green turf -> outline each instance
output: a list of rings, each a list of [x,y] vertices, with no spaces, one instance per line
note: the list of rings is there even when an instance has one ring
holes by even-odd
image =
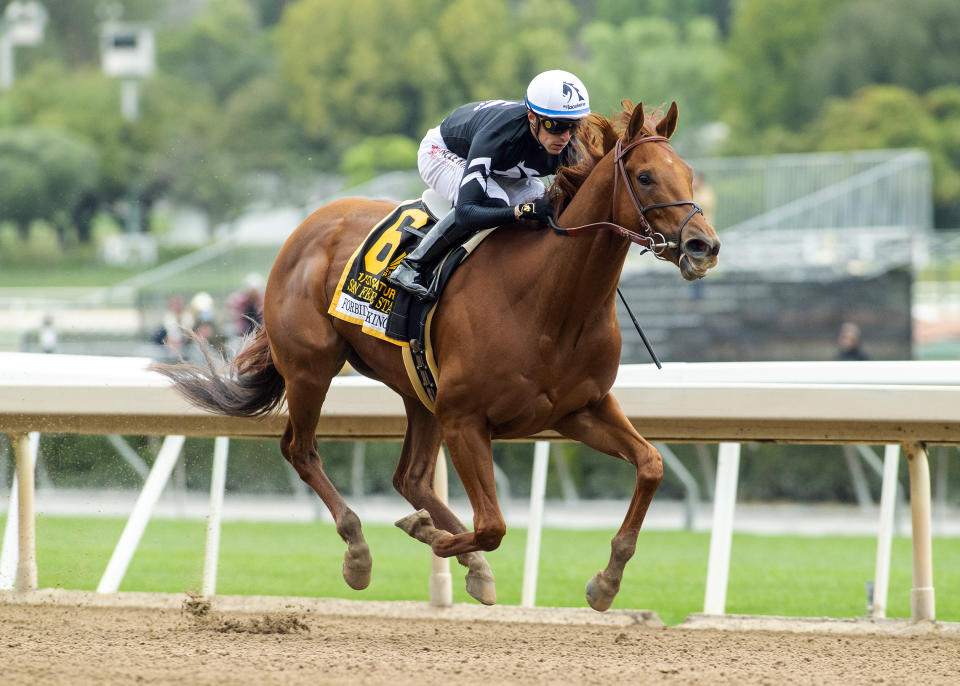
[[[391,526],[364,526],[374,558],[373,580],[367,591],[351,591],[339,576],[344,546],[330,523],[262,523],[230,522],[223,525],[217,592],[222,594],[311,596],[379,600],[427,600],[430,562],[426,548]],[[734,535],[726,612],[769,615],[852,617],[866,614],[864,583],[874,575],[876,540],[868,537],[808,537]],[[710,534],[654,531],[641,533],[635,558],[629,564],[614,608],[645,608],[654,610],[670,625],[702,610]],[[121,519],[39,516],[37,522],[39,586],[94,590],[125,524]],[[120,590],[177,593],[201,588],[205,522],[157,520],[150,522]],[[566,531],[544,530],[537,597],[537,605],[584,607],[583,589],[586,580],[607,562],[612,531]],[[960,538],[936,538],[933,549],[937,618],[944,621],[960,621]],[[498,550],[487,555],[497,579],[498,601],[503,604],[520,604],[525,540],[525,530],[512,528]],[[896,538],[893,545],[888,617],[908,617],[912,562],[910,539]],[[474,602],[463,592],[460,569],[454,562],[454,602]]]

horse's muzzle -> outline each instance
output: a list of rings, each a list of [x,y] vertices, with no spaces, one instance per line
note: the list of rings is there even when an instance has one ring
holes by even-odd
[[[717,264],[720,247],[720,239],[701,236],[686,238],[681,247],[681,254],[678,264],[683,278],[689,281],[694,281],[705,276],[707,271]]]

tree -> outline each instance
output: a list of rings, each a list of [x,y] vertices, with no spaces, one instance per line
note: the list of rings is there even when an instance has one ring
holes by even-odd
[[[808,97],[821,102],[830,96],[848,97],[861,88],[873,84],[896,84],[922,94],[941,85],[956,83],[960,54],[960,4],[953,0],[916,0],[908,4],[895,0],[855,0],[839,8],[826,25],[807,62]]]
[[[97,164],[83,171],[84,177],[92,183],[91,196],[97,198],[101,207],[124,195],[136,153],[130,133],[121,116],[119,85],[98,71],[86,70],[67,71],[56,63],[46,62],[35,67],[30,73],[18,80],[0,103],[0,126],[22,127],[29,126],[40,127],[82,140],[97,151]],[[79,219],[77,230],[82,241],[89,236],[88,222],[93,213],[88,209]]]
[[[73,212],[94,188],[98,163],[97,151],[85,141],[69,134],[36,127],[10,127],[0,129],[0,178],[4,179],[0,187],[0,221],[9,221],[18,225],[22,237],[26,239],[29,223],[36,219],[46,219],[56,226],[61,236]]]
[[[279,22],[286,7],[294,1],[292,0],[250,0],[256,11],[259,23],[261,27],[271,27]]]
[[[942,171],[938,174],[935,166],[935,197],[937,202],[935,220],[938,227],[960,228],[960,85],[946,85],[935,89],[926,94],[923,99],[927,109],[938,124],[937,139],[933,148],[945,158],[946,163]]]
[[[550,67],[574,66],[569,53],[569,37],[577,18],[568,0],[530,0],[518,5],[514,14],[506,0],[489,0],[481,4],[467,0],[444,3],[437,0],[397,0],[388,4],[371,0],[304,0],[288,8],[276,31],[281,74],[291,93],[291,113],[313,140],[340,150],[364,136],[398,134],[417,139],[458,104],[488,98],[521,98],[527,83],[536,72]]]
[[[213,224],[233,218],[242,211],[247,190],[241,170],[237,168],[234,156],[224,142],[228,130],[210,92],[197,89],[194,84],[161,75],[145,83],[143,112],[135,127],[138,154],[129,182],[134,187],[147,207],[162,196],[204,210]]]
[[[848,99],[835,99],[793,140],[797,150],[818,150],[825,151],[916,147],[924,149],[930,155],[934,176],[935,223],[939,226],[952,226],[960,220],[956,207],[960,206],[960,131],[960,86],[945,87],[924,98],[900,86],[874,85],[860,90]]]
[[[369,137],[345,151],[341,161],[340,170],[347,178],[349,184],[359,184],[371,179],[380,173],[398,170],[416,169],[418,145],[416,141],[400,135],[389,135],[377,137]]]
[[[444,111],[467,102],[488,99],[521,99],[531,78],[541,71],[557,68],[573,70],[576,64],[570,53],[570,34],[576,26],[576,13],[566,0],[534,0],[511,9],[504,1],[477,3],[470,0],[456,0],[447,5],[437,20],[434,35],[440,58],[447,71],[448,91]]]
[[[682,133],[690,132],[693,125],[706,123],[716,118],[718,107],[717,81],[723,65],[723,52],[715,24],[707,16],[698,16],[681,26],[667,19],[631,18],[618,25],[602,22],[594,22],[585,27],[580,39],[590,52],[583,69],[584,79],[590,91],[592,110],[608,115],[620,109],[620,101],[624,98],[642,102],[648,106],[658,106],[676,99],[685,123]]]
[[[39,66],[16,84],[0,104],[0,125],[16,126],[35,125],[69,134],[87,142],[97,150],[99,164],[88,167],[83,173],[93,184],[92,193],[99,201],[85,213],[88,219],[98,209],[120,213],[120,203],[135,195],[147,211],[157,198],[170,194],[178,200],[205,209],[214,221],[220,221],[241,210],[242,184],[229,153],[222,145],[224,128],[210,92],[161,74],[144,81],[141,90],[141,114],[135,122],[124,121],[120,109],[120,84],[97,71],[67,72],[54,63]],[[88,227],[83,223],[78,228],[82,240],[88,236]]]
[[[810,50],[819,40],[825,27],[833,15],[847,0],[807,0],[799,3],[794,0],[741,0],[735,7],[730,38],[728,42],[728,67],[723,78],[722,91],[725,101],[725,120],[736,134],[732,141],[749,139],[756,153],[757,133],[776,126],[795,131],[816,114],[822,104],[809,96],[805,91]]]
[[[730,16],[730,0],[595,0],[595,19],[611,24],[620,24],[632,17],[643,18],[661,18],[682,25],[692,18],[701,15],[709,16],[725,36]]]
[[[417,96],[430,74],[422,74],[412,68],[416,62],[411,55],[411,43],[426,49],[426,44],[416,39],[421,27],[428,27],[430,17],[440,9],[440,3],[410,0],[382,3],[375,0],[305,0],[288,8],[279,24],[276,35],[282,77],[290,90],[292,115],[302,126],[309,137],[332,145],[358,134],[412,133],[421,118],[418,112]]]
[[[275,76],[266,75],[250,79],[235,91],[222,108],[219,125],[215,133],[220,150],[230,155],[237,171],[241,173],[271,173],[291,182],[306,172],[336,163],[304,137],[302,130],[289,116],[287,94],[283,84]]]
[[[246,0],[211,0],[204,10],[187,23],[170,26],[159,33],[157,41],[157,60],[160,71],[188,82],[211,89],[217,101],[222,102],[245,83],[270,71],[272,66],[266,38],[260,33],[252,7]]]

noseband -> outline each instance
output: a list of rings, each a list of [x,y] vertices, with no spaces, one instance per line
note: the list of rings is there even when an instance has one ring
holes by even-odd
[[[648,142],[668,142],[667,137],[657,136],[652,136],[636,140],[624,147],[622,137],[617,140],[614,159],[616,167],[614,178],[613,207],[615,211],[618,186],[618,178],[622,178],[623,182],[629,190],[631,198],[638,214],[643,232],[643,237],[650,240],[650,245],[648,249],[653,251],[656,256],[660,257],[664,248],[679,248],[682,244],[682,232],[689,220],[697,213],[703,214],[701,207],[694,201],[678,201],[652,204],[645,206],[641,203],[638,193],[626,170],[625,157],[628,152],[641,144]],[[654,231],[646,215],[647,211],[654,209],[691,204],[692,208],[681,223],[676,242],[666,242],[665,238],[661,233]]]
[[[693,216],[698,213],[702,215],[702,208],[694,201],[678,201],[652,204],[644,206],[640,200],[638,193],[627,172],[625,164],[625,158],[628,152],[639,145],[649,142],[668,142],[668,138],[660,136],[650,136],[633,141],[624,147],[622,137],[618,138],[614,152],[615,169],[611,216],[616,213],[618,185],[620,177],[630,192],[631,199],[637,211],[642,233],[633,231],[613,222],[599,222],[566,229],[558,226],[551,218],[549,222],[555,232],[568,235],[584,229],[605,228],[612,230],[632,242],[642,246],[645,252],[653,252],[655,256],[661,259],[668,259],[661,255],[666,248],[676,249],[682,245],[682,231]],[[675,241],[668,242],[663,234],[654,230],[646,215],[649,210],[682,205],[693,206],[682,222]]]

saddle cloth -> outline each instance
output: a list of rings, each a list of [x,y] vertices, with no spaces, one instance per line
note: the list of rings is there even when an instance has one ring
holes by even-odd
[[[448,254],[437,266],[437,301],[426,303],[387,282],[386,278],[406,255],[414,249],[421,238],[449,207],[437,206],[436,197],[430,197],[430,190],[422,198],[404,201],[374,227],[346,264],[328,310],[331,316],[359,325],[363,332],[401,347],[404,363],[409,377],[422,402],[433,412],[436,392],[437,368],[430,341],[430,323],[444,286],[456,268],[493,229],[482,231]]]

